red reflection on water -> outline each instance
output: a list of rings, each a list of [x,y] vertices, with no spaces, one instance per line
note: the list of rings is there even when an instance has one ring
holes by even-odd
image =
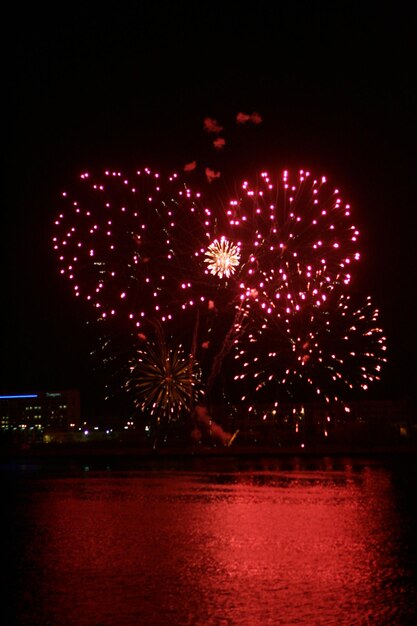
[[[393,503],[388,472],[376,470],[358,472],[274,472],[229,475],[223,483],[212,476],[160,474],[154,477],[105,477],[53,481],[33,499],[31,512],[36,528],[37,547],[32,556],[39,576],[31,581],[33,611],[43,616],[45,623],[62,626],[66,624],[120,626],[138,624],[198,624],[293,625],[390,623],[399,602],[391,580],[399,574],[394,542],[398,523]]]
[[[382,583],[388,580],[396,564],[390,534],[393,521],[393,510],[388,477],[384,475],[363,476],[360,482],[345,475],[341,481],[326,480],[325,475],[300,475],[298,479],[293,473],[289,487],[272,490],[268,487],[253,489],[248,495],[247,486],[235,490],[230,495],[228,506],[211,507],[211,520],[218,533],[217,541],[211,542],[212,556],[227,583],[228,594],[223,593],[224,615],[232,614],[241,623],[258,624],[299,624],[358,624],[376,612],[381,620],[387,608]],[[208,578],[205,594],[211,593],[211,582]]]

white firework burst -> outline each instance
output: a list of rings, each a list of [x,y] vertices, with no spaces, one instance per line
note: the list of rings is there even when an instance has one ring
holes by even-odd
[[[238,246],[228,241],[225,237],[221,237],[220,240],[215,240],[208,248],[207,252],[205,253],[206,257],[205,262],[208,263],[208,269],[213,275],[217,275],[220,279],[224,277],[228,278],[233,274],[240,261],[240,250]]]

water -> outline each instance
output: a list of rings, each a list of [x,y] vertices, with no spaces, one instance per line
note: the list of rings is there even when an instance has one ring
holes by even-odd
[[[206,459],[121,469],[110,466],[2,467],[3,529],[1,551],[1,586],[3,593],[1,623],[5,626],[175,626],[364,625],[417,625],[417,514],[416,510],[417,462],[318,459],[310,462],[302,459],[245,461]]]

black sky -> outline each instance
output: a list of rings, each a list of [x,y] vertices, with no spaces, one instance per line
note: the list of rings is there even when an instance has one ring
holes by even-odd
[[[10,16],[4,26],[3,80],[5,156],[2,233],[1,392],[27,392],[40,389],[80,388],[87,403],[101,394],[89,356],[92,338],[81,307],[59,276],[51,248],[52,226],[59,194],[84,168],[153,165],[175,169],[194,158],[203,134],[202,121],[208,115],[226,123],[240,111],[259,111],[265,120],[251,159],[254,165],[309,167],[332,176],[352,203],[362,231],[362,261],[358,282],[380,307],[390,346],[390,360],[380,392],[384,397],[416,397],[415,239],[417,198],[416,145],[417,56],[415,11],[405,5],[360,3],[258,2],[252,7],[153,2],[148,4],[136,2],[93,7],[62,3],[53,8],[35,6]]]

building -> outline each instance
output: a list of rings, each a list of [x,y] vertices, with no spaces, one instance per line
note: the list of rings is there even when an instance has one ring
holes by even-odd
[[[20,394],[10,394],[0,395],[0,432],[3,437],[16,440],[36,441],[41,439],[45,431],[66,431],[77,430],[81,427],[80,406],[80,394],[78,390],[64,390],[62,391],[50,391]]]

